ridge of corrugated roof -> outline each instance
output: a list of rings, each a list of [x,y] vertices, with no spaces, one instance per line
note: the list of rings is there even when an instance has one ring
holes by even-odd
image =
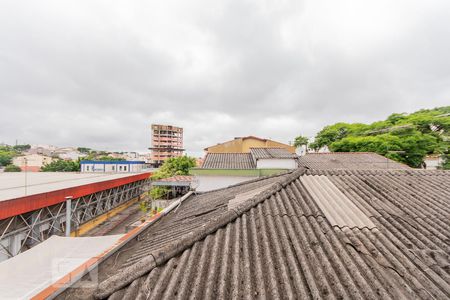
[[[290,183],[296,180],[299,176],[305,172],[305,168],[300,168],[284,176],[280,181],[273,184],[266,190],[259,193],[243,203],[234,208],[230,209],[219,217],[209,221],[196,230],[188,233],[180,239],[172,242],[162,248],[155,251],[134,264],[124,269],[120,272],[110,277],[106,280],[100,283],[94,295],[96,298],[101,299],[108,297],[116,291],[126,286],[138,278],[156,268],[182,252],[218,229],[235,220],[249,210],[264,201]]]

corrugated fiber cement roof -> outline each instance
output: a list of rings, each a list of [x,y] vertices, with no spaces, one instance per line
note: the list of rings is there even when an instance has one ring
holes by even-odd
[[[100,267],[100,284],[96,290],[88,291],[88,297],[119,299],[235,299],[239,298],[302,299],[448,299],[450,295],[450,173],[442,171],[392,170],[339,170],[319,171],[299,169],[293,172],[190,197],[178,208],[147,229],[138,240],[123,249],[118,257],[113,255],[110,263]],[[329,195],[322,195],[319,201],[308,184],[350,202],[351,213],[346,214],[346,209],[330,213],[321,209],[318,202],[326,200]],[[305,186],[304,177],[323,177],[327,180],[312,180]],[[373,226],[365,223],[368,218]],[[356,218],[363,221],[354,224]]]

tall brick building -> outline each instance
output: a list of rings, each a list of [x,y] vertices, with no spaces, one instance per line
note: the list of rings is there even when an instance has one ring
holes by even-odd
[[[178,157],[183,155],[183,128],[170,125],[151,124],[151,148],[149,148],[151,151],[151,163],[155,166],[159,166],[167,159],[173,157]]]

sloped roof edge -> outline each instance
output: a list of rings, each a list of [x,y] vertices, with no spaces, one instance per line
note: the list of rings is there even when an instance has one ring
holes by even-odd
[[[228,140],[224,142],[204,148],[205,151],[208,151],[208,149],[215,146],[220,145],[227,144],[225,143],[231,142],[238,139],[244,140],[249,139],[254,139],[262,141],[266,141],[270,140],[278,143],[287,145],[287,144],[273,140],[269,139],[261,138],[255,136],[249,135],[251,136],[239,137],[235,137],[234,139]]]
[[[247,201],[223,214],[219,217],[208,222],[195,231],[191,232],[180,239],[175,241],[147,256],[135,264],[126,268],[121,272],[110,277],[106,280],[100,283],[94,295],[98,299],[103,299],[109,296],[118,290],[126,286],[138,278],[157,267],[162,265],[169,260],[182,252],[218,229],[235,220],[246,212],[260,203],[264,201],[306,172],[306,168],[299,168],[266,190],[258,194]]]

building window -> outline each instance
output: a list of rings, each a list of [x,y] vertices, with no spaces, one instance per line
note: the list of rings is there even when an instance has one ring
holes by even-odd
[[[86,171],[89,171],[89,166],[86,166]]]
[[[115,171],[115,166],[112,166],[112,171]]]
[[[124,166],[124,171],[127,171],[127,166]]]
[[[119,171],[122,171],[122,166],[119,166]]]

